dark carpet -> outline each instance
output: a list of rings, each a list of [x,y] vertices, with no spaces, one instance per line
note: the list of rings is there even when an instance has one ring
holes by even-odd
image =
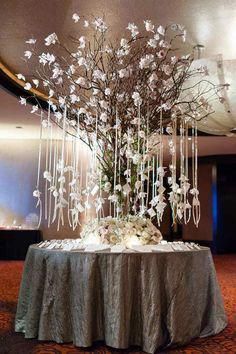
[[[131,348],[128,350],[120,350],[109,348],[103,343],[96,343],[92,348],[77,348],[70,344],[65,344],[61,345],[51,342],[40,342],[35,339],[26,340],[22,334],[18,334],[14,332],[14,321],[17,303],[18,294],[23,268],[23,262],[19,261],[0,261],[0,354],[63,354],[92,353],[100,354],[117,353],[132,353],[141,354],[140,348]],[[220,255],[214,257],[215,264],[218,278],[224,299],[225,307],[228,317],[229,323],[225,330],[218,335],[202,339],[195,339],[188,345],[184,347],[162,351],[161,353],[181,353],[185,354],[200,353],[205,354],[209,353],[214,354],[220,354],[224,353],[231,354],[236,354],[236,255]]]

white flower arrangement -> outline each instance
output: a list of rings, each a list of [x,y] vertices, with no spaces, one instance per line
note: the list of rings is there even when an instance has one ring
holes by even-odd
[[[158,244],[162,240],[162,236],[160,231],[154,226],[150,219],[136,216],[129,215],[125,217],[118,219],[110,217],[102,218],[100,220],[96,219],[91,221],[83,227],[83,229],[80,235],[82,241],[84,245],[94,244],[95,245],[103,244],[114,245],[119,244],[129,248],[129,247],[139,245]]]

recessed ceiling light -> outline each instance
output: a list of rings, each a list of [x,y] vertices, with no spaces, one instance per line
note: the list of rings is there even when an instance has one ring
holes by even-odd
[[[16,126],[16,129],[23,129],[23,127],[21,126]]]

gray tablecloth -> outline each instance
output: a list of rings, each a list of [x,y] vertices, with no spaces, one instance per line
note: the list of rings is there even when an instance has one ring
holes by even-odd
[[[52,340],[59,343],[72,342],[77,346],[82,347],[91,346],[94,341],[103,340],[111,347],[120,348],[127,348],[131,345],[140,345],[144,351],[153,353],[158,349],[168,346],[185,344],[195,337],[204,337],[218,333],[226,326],[227,322],[221,295],[210,250],[206,248],[201,250],[180,252],[152,253],[123,253],[119,254],[107,253],[88,253],[41,249],[36,246],[30,246],[27,256],[20,291],[14,330],[25,333],[25,338],[37,338],[41,340]]]

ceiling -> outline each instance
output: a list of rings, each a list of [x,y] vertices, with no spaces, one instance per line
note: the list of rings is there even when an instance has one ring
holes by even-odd
[[[211,79],[230,83],[230,90],[226,94],[226,104],[221,106],[216,104],[214,108],[215,112],[209,120],[198,126],[203,131],[215,134],[228,134],[236,125],[236,46],[234,45],[236,29],[236,0],[111,0],[42,0],[38,1],[28,0],[1,0],[0,23],[0,60],[14,73],[22,72],[27,75],[32,75],[34,70],[33,65],[27,66],[22,59],[25,48],[26,50],[25,40],[34,37],[42,41],[49,33],[56,32],[65,42],[69,35],[76,35],[78,26],[71,21],[72,14],[76,12],[85,16],[91,15],[100,16],[105,15],[107,24],[111,27],[112,37],[119,38],[127,26],[128,22],[134,22],[141,25],[144,19],[151,19],[154,23],[166,25],[173,23],[179,23],[184,25],[188,31],[187,45],[190,49],[197,44],[205,45],[200,57],[211,66]],[[26,138],[39,137],[37,116],[30,115],[30,107],[23,107],[18,104],[17,99],[2,90],[0,96],[0,137],[7,136],[17,136]],[[236,139],[227,139],[227,143],[234,149]],[[223,65],[220,77],[217,69],[219,60]],[[16,129],[15,126],[23,126],[23,129]]]

